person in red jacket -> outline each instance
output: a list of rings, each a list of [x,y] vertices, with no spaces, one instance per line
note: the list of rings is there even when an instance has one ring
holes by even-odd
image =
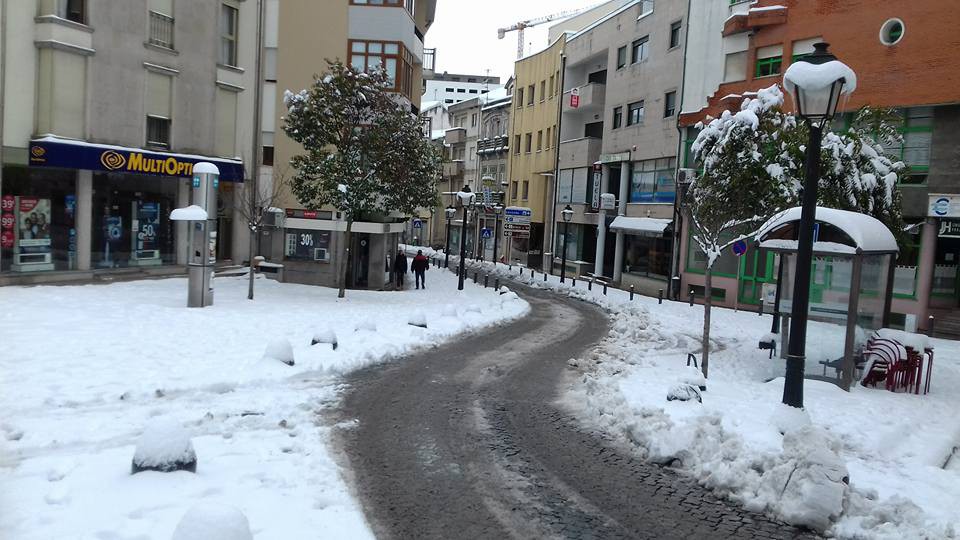
[[[418,250],[417,256],[416,254],[411,265],[411,269],[415,275],[416,288],[420,290],[421,286],[425,289],[425,272],[429,267],[429,259],[423,254],[422,250]]]

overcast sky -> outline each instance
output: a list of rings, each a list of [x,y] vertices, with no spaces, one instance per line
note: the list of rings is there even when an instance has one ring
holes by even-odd
[[[497,29],[510,26],[517,22],[569,10],[595,6],[601,0],[484,0],[480,2],[469,2],[465,0],[438,0],[435,21],[426,35],[426,47],[437,48],[436,72],[464,73],[484,75],[489,69],[491,75],[500,76],[502,84],[513,72],[513,63],[516,59],[517,41],[517,32],[508,33],[503,40],[497,40]],[[525,30],[526,54],[543,49],[547,46],[547,30],[553,21]]]

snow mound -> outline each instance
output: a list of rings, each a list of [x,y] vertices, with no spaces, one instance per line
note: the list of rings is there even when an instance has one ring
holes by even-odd
[[[465,312],[468,313],[481,313],[482,311],[481,307],[477,304],[470,304],[465,308]]]
[[[667,401],[696,401],[702,404],[702,398],[699,391],[695,385],[681,383],[671,388],[667,395]]]
[[[371,320],[367,319],[361,319],[355,326],[355,332],[362,331],[377,332],[377,326],[375,322]]]
[[[246,516],[237,508],[225,505],[209,503],[204,503],[190,508],[179,522],[173,534],[172,540],[254,540]]]
[[[310,345],[314,345],[322,343],[331,345],[333,350],[336,350],[338,345],[336,334],[329,326],[319,329],[315,332]]]
[[[501,300],[504,301],[518,300],[521,298],[514,292],[513,292],[502,293]]]
[[[679,383],[695,386],[701,390],[706,390],[706,379],[698,368],[691,366],[685,366],[678,379]]]
[[[458,314],[457,313],[457,309],[455,305],[451,304],[445,304],[442,309],[441,314],[444,317],[451,317],[456,318]]]
[[[421,310],[415,310],[410,316],[408,320],[408,324],[414,326],[422,328],[427,328],[427,319],[425,313]]]
[[[775,409],[771,417],[771,422],[781,434],[785,434],[790,433],[811,425],[811,420],[807,410],[790,406],[780,403],[775,406]]]
[[[264,353],[262,358],[266,360],[270,359],[279,361],[292,367],[295,363],[293,349],[291,343],[286,338],[278,338],[269,343]]]
[[[148,470],[163,472],[170,472],[178,470],[196,472],[197,458],[189,434],[182,425],[172,420],[163,419],[146,427],[137,444],[132,463],[132,474]]]

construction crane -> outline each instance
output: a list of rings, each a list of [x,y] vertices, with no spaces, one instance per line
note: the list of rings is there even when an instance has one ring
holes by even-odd
[[[517,59],[523,58],[524,52],[524,33],[525,29],[558,19],[562,19],[574,16],[594,8],[602,4],[598,4],[587,7],[573,10],[569,10],[541,17],[518,22],[509,27],[498,29],[498,39],[504,39],[507,32],[517,31],[518,38]]]

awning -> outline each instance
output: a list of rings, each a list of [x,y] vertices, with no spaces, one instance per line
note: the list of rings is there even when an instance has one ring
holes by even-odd
[[[652,236],[663,236],[667,228],[672,224],[672,220],[668,219],[664,219],[640,217],[634,217],[618,216],[612,222],[610,226],[610,230],[615,231],[622,231],[628,234]]]
[[[161,152],[61,138],[52,136],[48,136],[30,141],[29,165],[33,167],[49,167],[159,176],[192,178],[193,167],[196,163],[207,162],[216,165],[219,171],[219,180],[226,182],[243,182],[244,176],[243,162],[239,160],[208,157],[199,155]]]

